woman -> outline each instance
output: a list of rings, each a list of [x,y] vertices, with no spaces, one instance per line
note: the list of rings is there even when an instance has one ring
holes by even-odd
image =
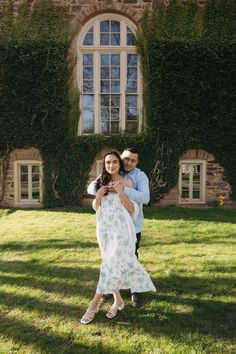
[[[88,324],[94,319],[95,315],[99,310],[98,304],[103,294],[112,293],[115,301],[106,315],[110,319],[116,316],[118,311],[124,309],[124,302],[119,291],[121,289],[130,289],[132,293],[134,292],[157,291],[148,274],[138,261],[135,255],[136,232],[132,221],[138,214],[138,204],[128,199],[123,191],[123,186],[133,187],[132,181],[121,176],[120,173],[123,167],[123,163],[117,151],[107,152],[104,158],[102,175],[98,181],[96,197],[93,202],[94,209],[96,210],[97,226],[97,236],[102,258],[99,281],[97,287],[96,293],[88,308],[80,322],[84,324]]]

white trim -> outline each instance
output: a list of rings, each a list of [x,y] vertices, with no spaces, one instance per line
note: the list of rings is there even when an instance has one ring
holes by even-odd
[[[178,196],[178,202],[181,204],[205,204],[206,202],[206,160],[194,159],[184,159],[186,160],[181,160],[179,163],[179,171]],[[182,176],[181,165],[186,163],[189,164],[200,164],[201,168],[200,173],[200,200],[192,198],[192,181],[190,181],[189,190],[191,198],[183,198],[181,197],[182,183]]]
[[[42,186],[42,181],[43,177],[42,172],[43,172],[42,167],[42,162],[38,160],[15,160],[14,163],[14,206],[16,207],[20,206],[24,207],[31,206],[42,206],[42,193],[43,195]],[[39,167],[39,201],[35,201],[37,200],[31,198],[25,199],[20,199],[20,166],[22,166],[23,165],[27,165],[28,167],[29,175],[28,184],[28,190],[30,195],[32,195],[32,165],[38,165]]]
[[[109,13],[98,15],[91,19],[84,25],[77,38],[77,77],[76,82],[81,94],[80,95],[80,106],[81,108],[80,113],[81,119],[79,119],[78,130],[77,135],[92,135],[88,133],[83,133],[83,124],[82,120],[83,110],[83,106],[82,102],[83,96],[83,53],[93,53],[94,81],[94,88],[93,92],[94,100],[94,134],[101,134],[100,113],[100,94],[99,90],[100,68],[100,53],[120,53],[120,112],[119,130],[124,132],[126,127],[126,92],[127,70],[127,58],[126,60],[127,53],[132,53],[137,54],[138,58],[137,73],[137,93],[138,101],[137,105],[138,113],[138,122],[137,133],[141,132],[142,126],[143,125],[142,96],[141,73],[138,54],[135,46],[126,46],[126,24],[135,34],[136,30],[136,27],[133,22],[124,16],[107,12]],[[104,20],[116,20],[120,22],[120,46],[100,46],[100,21]],[[84,39],[88,31],[93,25],[93,31],[94,37],[93,46],[83,45]]]

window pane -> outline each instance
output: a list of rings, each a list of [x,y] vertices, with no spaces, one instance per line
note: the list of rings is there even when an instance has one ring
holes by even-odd
[[[86,67],[86,65],[83,69],[83,79],[87,79],[92,80],[93,78],[93,69],[92,65],[91,67]]]
[[[118,133],[119,131],[119,122],[117,121],[112,121],[111,124],[111,133]]]
[[[33,173],[33,172],[35,169],[36,168],[40,168],[37,166],[32,166],[32,195],[32,199],[37,200],[39,200],[40,196],[39,186],[40,188],[39,179],[39,174],[37,173]]]
[[[112,108],[111,111],[111,120],[119,120],[119,108]]]
[[[20,166],[21,173],[20,176],[20,198],[23,199],[27,199],[29,198],[28,191],[28,166]]]
[[[93,133],[94,131],[94,113],[93,108],[88,108],[83,110],[83,132],[86,133]]]
[[[181,194],[182,198],[189,198],[189,186],[190,168],[190,164],[183,164],[181,165],[182,173],[182,189]]]
[[[84,40],[83,45],[93,45],[93,33],[87,33]]]
[[[110,65],[109,64],[109,54],[101,54],[101,65],[106,66]]]
[[[101,121],[101,131],[102,133],[106,133],[109,132],[109,122],[107,121]]]
[[[107,108],[102,108],[101,111],[101,121],[108,121],[109,119],[109,109]]]
[[[108,81],[109,77],[109,67],[101,67],[101,79],[107,79]]]
[[[120,32],[120,22],[118,21],[111,21],[111,32]]]
[[[111,79],[118,79],[119,81],[120,77],[120,68],[118,67],[112,67],[111,70]]]
[[[199,164],[194,164],[192,165],[193,171],[193,199],[200,199],[200,195],[201,181],[201,165]]]
[[[93,54],[91,54],[85,53],[87,54],[83,54],[83,64],[86,65],[93,65]]]
[[[100,45],[109,45],[109,34],[101,34],[100,37]]]
[[[137,54],[128,54],[127,57],[127,65],[130,66],[137,66]]]
[[[138,110],[135,108],[127,108],[127,120],[136,120],[138,117]]]
[[[115,65],[119,66],[120,64],[120,55],[118,54],[111,54],[111,65]]]
[[[93,81],[89,81],[87,80],[83,82],[83,93],[93,93]]]
[[[126,100],[127,98],[127,107],[134,108],[138,107],[137,106],[137,95],[127,95]]]
[[[126,131],[132,133],[136,133],[138,129],[138,124],[137,120],[133,120],[135,121],[126,121]]]
[[[101,80],[101,92],[104,93],[108,93],[110,90],[110,82],[107,80]]]
[[[109,108],[109,95],[101,95],[101,106],[108,106]]]
[[[129,80],[128,79],[127,86],[127,92],[129,93],[133,93],[137,92],[137,81]]]
[[[111,95],[111,106],[114,107],[119,107],[120,105],[120,96],[118,95]]]
[[[129,33],[127,33],[127,45],[131,45],[129,46],[133,45],[131,46],[135,45],[135,36],[133,34]]]
[[[93,107],[93,104],[94,100],[93,95],[83,95],[83,105],[84,109],[86,107]]]
[[[32,167],[32,174],[39,174],[39,165],[35,165],[33,166]]]
[[[111,45],[117,46],[120,45],[120,34],[113,34],[115,33],[111,34]]]
[[[100,32],[109,32],[109,20],[105,20],[107,21],[101,21],[100,24]]]
[[[128,81],[130,79],[137,80],[137,67],[128,67],[127,70],[127,77]]]
[[[112,81],[111,84],[111,92],[114,93],[119,93],[120,91],[120,82],[118,81]]]

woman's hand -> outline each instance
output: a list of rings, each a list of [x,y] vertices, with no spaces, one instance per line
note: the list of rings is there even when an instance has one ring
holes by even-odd
[[[98,197],[98,199],[102,199],[105,194],[107,191],[107,186],[101,186],[103,187],[99,188],[96,194],[96,197]]]

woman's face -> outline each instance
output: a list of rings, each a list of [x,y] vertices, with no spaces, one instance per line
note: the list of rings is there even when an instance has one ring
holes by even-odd
[[[112,175],[118,173],[119,173],[120,165],[119,159],[114,155],[107,155],[105,158],[105,167],[106,171]]]

